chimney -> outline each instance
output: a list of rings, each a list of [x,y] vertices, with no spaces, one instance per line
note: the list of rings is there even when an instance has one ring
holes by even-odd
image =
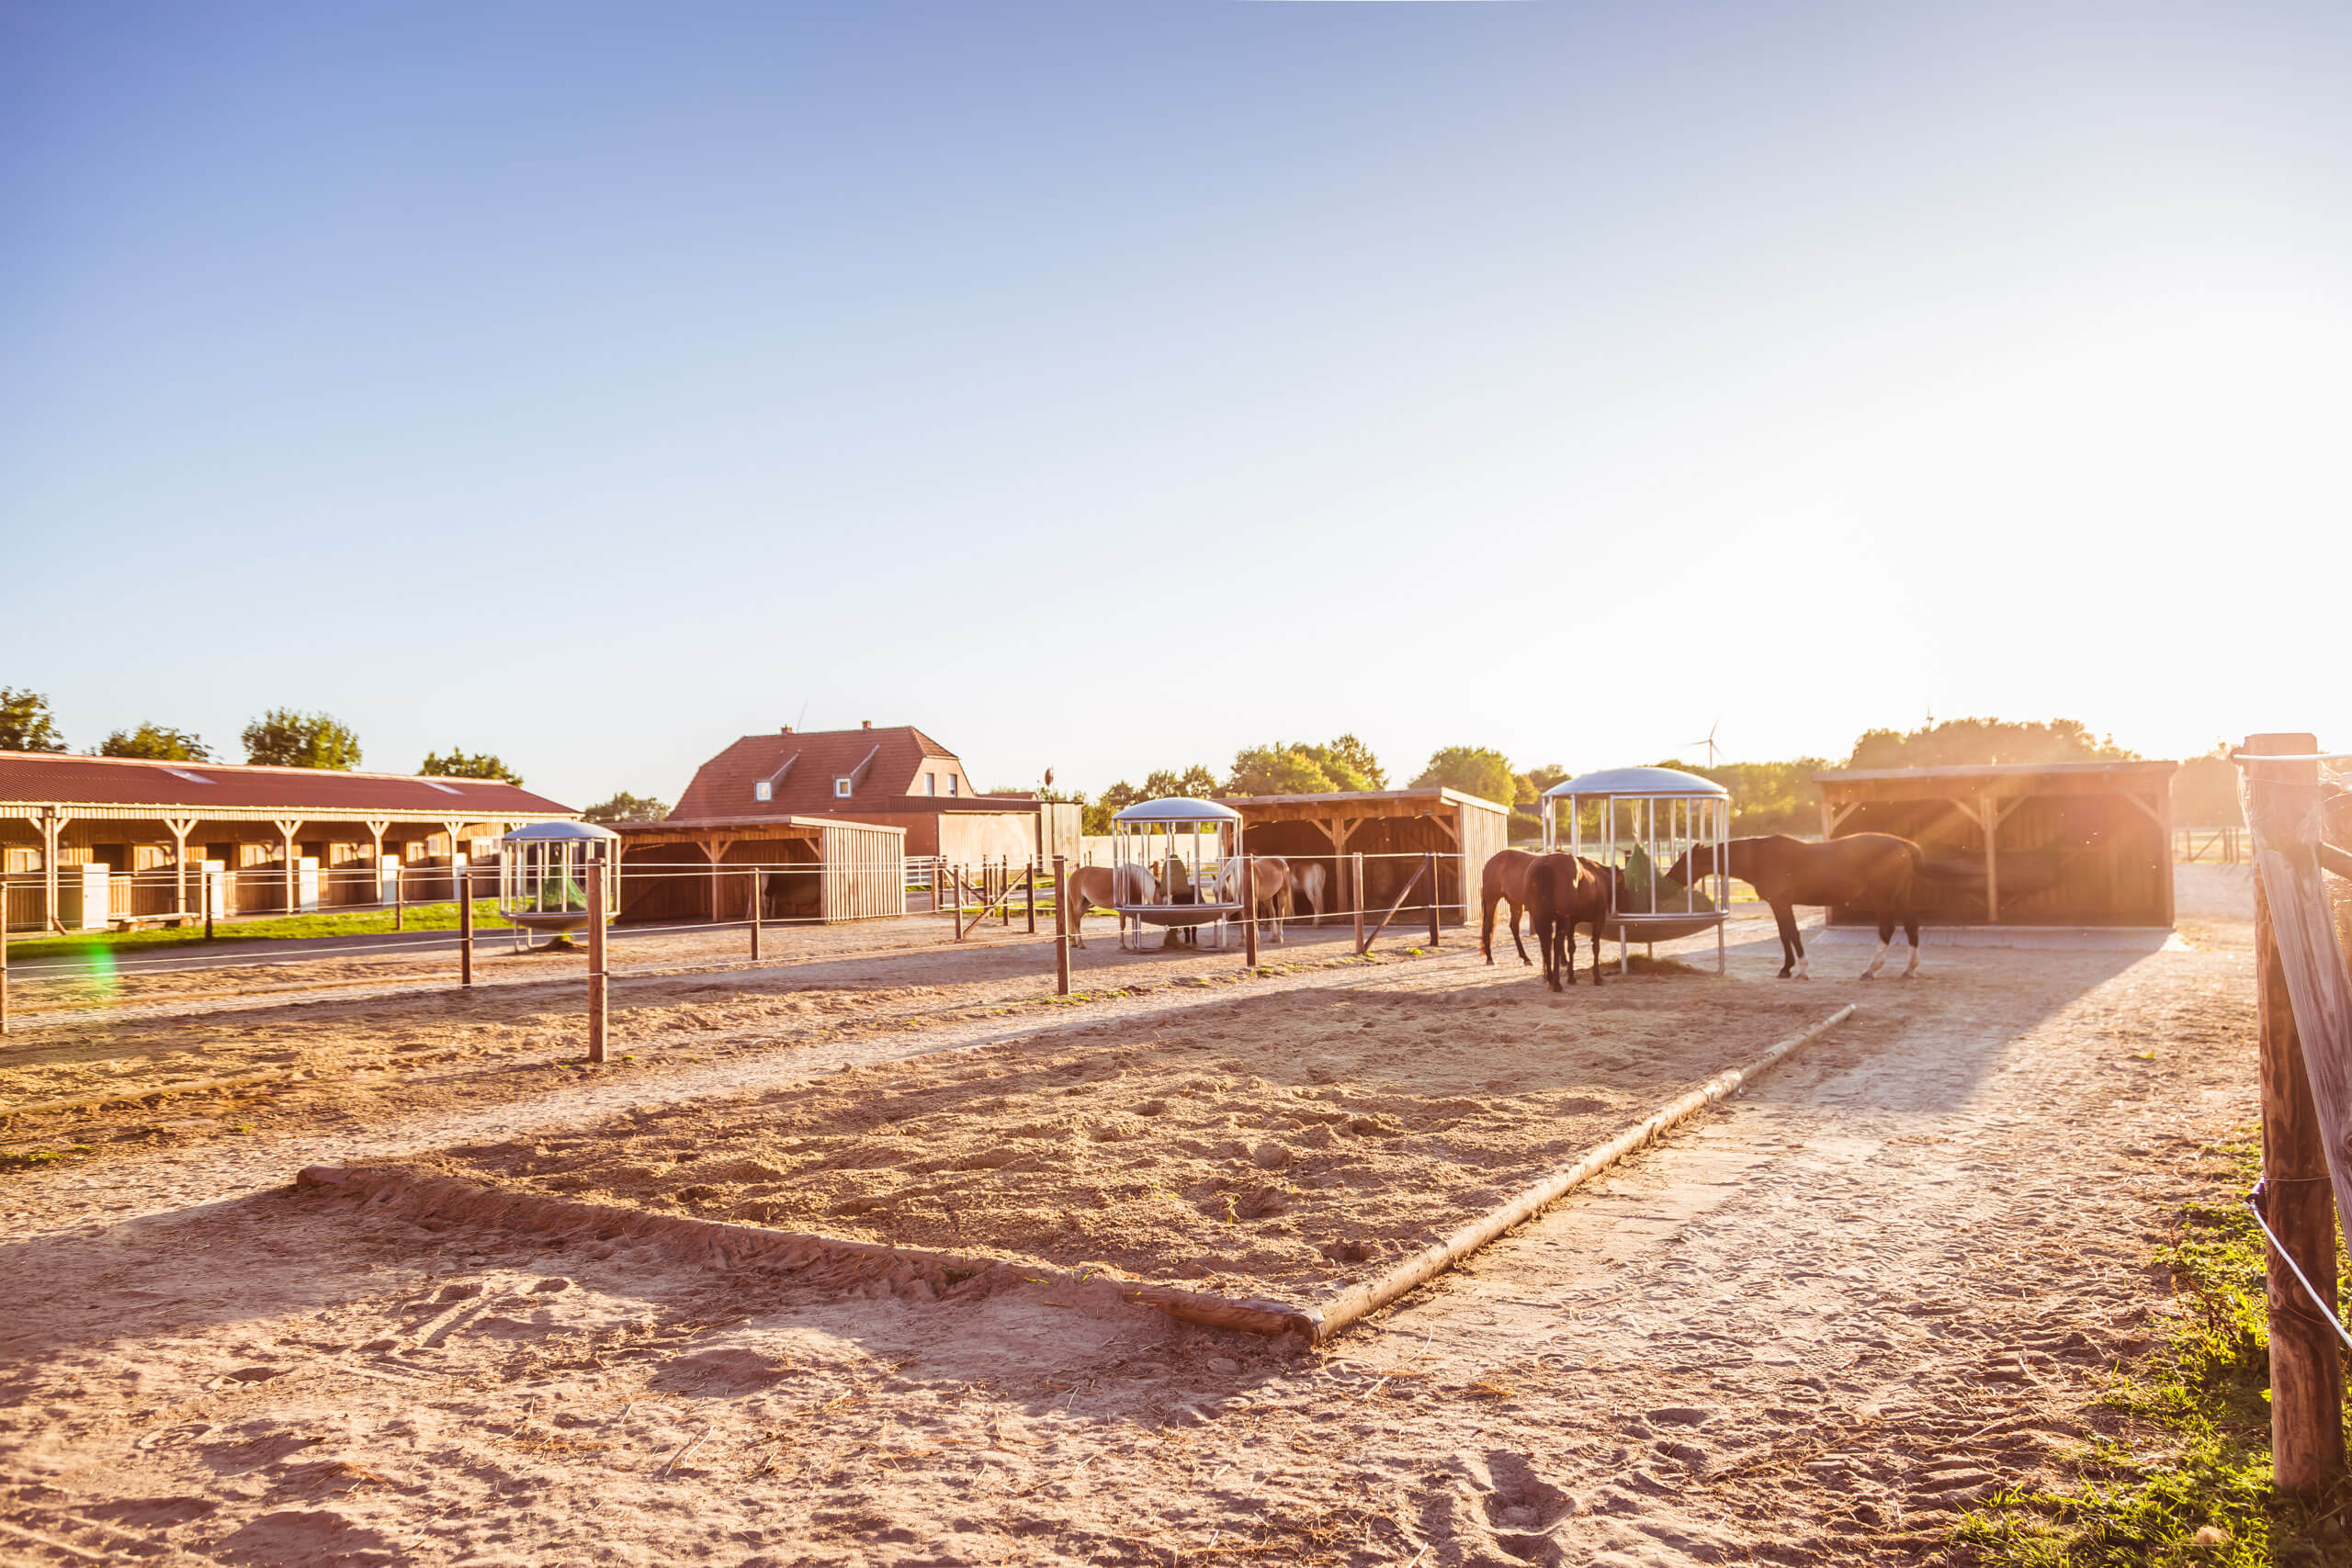
[[[873,727],[873,721],[870,719],[862,720],[862,729],[870,730]]]
[[[791,735],[794,731],[792,726],[782,726],[779,732],[785,735]]]

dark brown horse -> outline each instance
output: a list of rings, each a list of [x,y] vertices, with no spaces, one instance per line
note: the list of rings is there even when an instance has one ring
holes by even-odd
[[[1773,911],[1785,956],[1780,977],[1812,977],[1794,919],[1793,906],[1858,906],[1876,912],[1880,947],[1860,978],[1874,978],[1883,964],[1896,922],[1902,923],[1911,949],[1904,978],[1916,973],[1919,960],[1918,923],[1912,911],[1913,886],[1926,866],[1922,850],[1911,840],[1887,834],[1861,833],[1815,842],[1782,835],[1730,840],[1723,869],[1733,878],[1748,883]],[[1702,844],[1677,861],[1668,874],[1686,886],[1716,872],[1714,847]]]
[[[1493,940],[1498,902],[1510,903],[1510,931],[1522,963],[1532,964],[1521,938],[1520,924],[1522,911],[1528,901],[1528,874],[1540,857],[1527,852],[1507,849],[1492,856],[1483,868],[1481,885],[1481,949],[1488,964],[1493,964]]]
[[[1531,914],[1531,928],[1539,943],[1546,983],[1555,991],[1563,990],[1563,970],[1566,985],[1574,984],[1575,926],[1589,921],[1592,931],[1594,987],[1601,985],[1600,929],[1612,916],[1622,875],[1580,857],[1555,852],[1538,858],[1527,873],[1527,900]]]

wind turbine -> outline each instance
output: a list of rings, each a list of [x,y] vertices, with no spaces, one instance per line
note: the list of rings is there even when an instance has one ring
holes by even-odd
[[[1716,763],[1716,755],[1718,749],[1714,735],[1719,726],[1719,719],[1713,724],[1707,736],[1700,739],[1695,739],[1685,744],[1692,746],[1705,746],[1708,755],[1708,767],[1713,768]]]

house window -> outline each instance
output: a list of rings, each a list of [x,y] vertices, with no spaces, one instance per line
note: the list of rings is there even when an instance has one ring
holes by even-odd
[[[837,798],[846,798],[851,796],[853,789],[853,778],[845,776],[836,778],[835,784],[835,795]]]
[[[937,792],[937,778],[935,773],[927,772],[923,774],[924,791],[925,795],[935,795]]]
[[[770,781],[763,780],[755,783],[754,794],[756,801],[766,802],[773,799],[773,786]]]
[[[958,795],[958,775],[951,772],[946,775],[947,788],[947,793],[951,797]]]

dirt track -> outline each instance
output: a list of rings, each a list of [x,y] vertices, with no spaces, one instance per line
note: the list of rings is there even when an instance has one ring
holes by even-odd
[[[100,1166],[19,1175],[0,1194],[12,1224],[4,1250],[7,1551],[35,1561],[164,1542],[185,1562],[1894,1562],[1931,1558],[1953,1509],[2003,1480],[2066,1475],[2069,1439],[2091,1427],[2098,1369],[2138,1347],[2165,1289],[2144,1260],[2169,1199],[2195,1185],[2196,1152],[2252,1113],[2251,996],[2243,927],[2225,898],[2183,912],[2196,951],[2150,954],[1936,950],[1908,985],[1825,977],[1804,989],[1823,1012],[1853,998],[1863,1013],[1741,1100],[1318,1356],[1176,1325],[1152,1313],[1029,1289],[968,1303],[874,1300],[708,1272],[650,1251],[547,1250],[525,1235],[443,1236],[277,1187],[297,1165],[544,1122],[553,1093],[586,1119],[639,1100],[772,1079],[786,1062],[762,1050],[612,1083],[545,1085],[531,1101],[421,1107],[406,1120],[108,1151]],[[1252,986],[1267,998],[1330,986],[1419,996],[1530,986],[1521,970],[1484,970],[1455,951],[1389,968],[1318,970]],[[982,1016],[789,1046],[790,1070],[1002,1037],[1037,1021]],[[1097,1004],[1088,1021],[1238,1004],[1230,991],[1173,987]],[[1736,955],[1744,983],[1761,985],[1778,957],[1759,944]]]

